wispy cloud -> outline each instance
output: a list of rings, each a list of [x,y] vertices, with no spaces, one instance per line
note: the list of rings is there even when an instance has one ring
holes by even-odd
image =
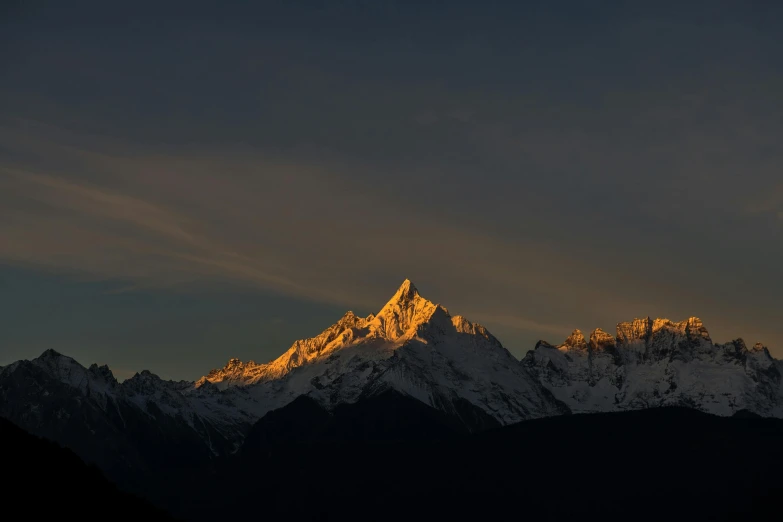
[[[399,279],[413,272],[432,273],[447,257],[460,258],[464,263],[445,269],[465,276],[486,268],[486,277],[543,289],[546,281],[512,277],[509,254],[524,252],[525,244],[511,244],[479,232],[431,218],[429,208],[417,213],[369,190],[362,182],[354,183],[337,166],[289,162],[240,151],[182,156],[142,154],[132,150],[113,155],[40,139],[17,142],[48,161],[30,170],[13,165],[0,167],[4,189],[1,196],[4,218],[0,229],[6,239],[0,246],[0,258],[10,261],[133,281],[140,285],[169,285],[213,279],[249,284],[308,298],[347,304],[377,304],[376,289],[363,288],[365,283],[399,272]]]
[[[438,199],[438,191],[466,183],[459,175],[440,186],[431,178],[420,183],[393,168],[348,161],[318,152],[265,151],[248,147],[177,148],[166,150],[30,124],[17,133],[12,126],[0,127],[0,145],[16,154],[0,156],[0,261],[93,278],[125,281],[121,289],[177,287],[183,289],[219,284],[250,287],[321,302],[375,310],[403,277],[418,280],[426,294],[473,319],[508,330],[557,336],[574,328],[561,323],[578,316],[581,324],[597,326],[660,310],[667,315],[700,315],[716,301],[706,289],[720,280],[722,270],[685,255],[670,264],[661,251],[683,243],[670,234],[634,238],[632,225],[617,217],[602,223],[570,203],[553,209],[536,200],[537,179],[528,195],[501,189],[463,216],[462,205],[471,205],[465,196],[447,204]],[[484,127],[470,120],[481,139],[473,143],[480,149],[492,141],[508,163],[516,158],[514,147],[524,143],[523,154],[544,154],[543,149],[503,127]],[[681,312],[669,303],[682,295],[691,265],[699,265],[701,293],[687,294]],[[589,147],[601,143],[593,137],[587,145],[573,145],[576,156],[588,159]],[[580,214],[594,222],[580,224]],[[604,199],[586,204],[610,205]]]
[[[77,183],[47,175],[5,168],[1,172],[6,175],[4,210],[6,217],[0,227],[5,239],[0,246],[0,255],[6,259],[94,274],[105,277],[127,278],[166,285],[185,279],[195,279],[206,276],[224,276],[261,284],[301,291],[294,283],[265,264],[262,257],[251,258],[231,250],[213,234],[198,233],[199,220],[157,204],[104,187]],[[12,202],[6,199],[16,196],[21,197]]]

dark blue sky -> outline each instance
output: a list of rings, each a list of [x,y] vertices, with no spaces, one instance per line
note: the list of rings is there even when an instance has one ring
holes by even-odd
[[[557,342],[573,328],[613,330],[614,323],[638,316],[701,317],[717,340],[764,341],[778,357],[783,355],[780,267],[783,263],[783,67],[783,8],[776,2],[600,2],[217,2],[137,2],[123,11],[104,2],[21,2],[0,12],[0,364],[35,356],[50,346],[87,362],[109,363],[122,376],[145,367],[171,378],[195,378],[233,356],[265,361],[285,350],[294,339],[318,333],[350,308],[359,313],[376,312],[404,278],[410,277],[427,297],[486,325],[519,357],[541,337]]]

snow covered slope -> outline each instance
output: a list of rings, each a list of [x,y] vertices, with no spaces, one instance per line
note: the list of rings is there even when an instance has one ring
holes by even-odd
[[[245,363],[232,359],[224,369],[214,370],[197,382],[199,386],[210,383],[222,389],[240,386],[249,388],[249,393],[260,402],[281,406],[300,395],[308,395],[327,406],[354,401],[387,389],[394,389],[432,406],[461,417],[467,424],[493,422],[487,416],[504,425],[524,419],[564,413],[569,411],[522,368],[517,361],[484,327],[459,316],[452,316],[445,308],[422,297],[410,281],[406,280],[378,314],[362,318],[350,312],[315,338],[295,342],[283,355],[267,364]]]
[[[16,362],[0,369],[0,416],[8,418],[28,431],[57,441],[105,469],[126,468],[143,469],[182,453],[182,458],[190,459],[232,452],[238,448],[250,427],[266,410],[241,389],[222,393],[213,387],[195,387],[194,383],[165,381],[146,370],[121,383],[117,382],[108,367],[93,365],[87,369],[71,358],[49,349],[36,359]]]
[[[316,337],[295,342],[283,355],[265,365],[231,359],[227,366],[195,381],[165,381],[146,370],[119,384],[107,366],[86,368],[71,358],[49,349],[33,361],[22,361],[0,368],[0,415],[9,418],[32,433],[54,439],[104,468],[128,465],[135,468],[158,465],[181,454],[206,456],[230,453],[238,448],[251,425],[272,409],[281,407],[305,394],[329,408],[342,403],[349,403],[393,389],[452,415],[473,431],[526,419],[569,412],[487,330],[421,297],[411,282],[407,280],[377,315],[361,318],[350,312]]]
[[[782,362],[774,360],[761,344],[748,348],[741,339],[725,344],[714,344],[702,322],[695,317],[679,323],[663,320],[640,319],[618,325],[615,337],[597,329],[587,339],[577,330],[559,347],[541,341],[520,363],[486,329],[422,297],[408,279],[377,314],[362,318],[350,312],[316,337],[297,341],[281,356],[265,364],[235,360],[195,381],[165,381],[146,370],[119,384],[107,366],[85,366],[50,349],[37,358],[0,367],[0,414],[35,434],[54,439],[104,468],[165,466],[179,459],[236,452],[251,425],[271,410],[279,408],[306,394],[328,409],[393,390],[445,412],[473,431],[528,419],[575,412],[597,412],[680,404],[723,416],[745,409],[767,416],[783,416]]]
[[[741,338],[723,345],[713,343],[707,330],[700,319],[693,317],[677,323],[665,319],[640,319],[618,324],[614,337],[597,328],[587,340],[577,329],[558,347],[542,341],[523,358],[522,365],[556,396],[575,412],[593,412],[643,408],[667,405],[681,405],[720,415],[729,415],[744,409],[766,416],[783,417],[782,363],[772,358],[768,350],[759,343],[749,349]]]

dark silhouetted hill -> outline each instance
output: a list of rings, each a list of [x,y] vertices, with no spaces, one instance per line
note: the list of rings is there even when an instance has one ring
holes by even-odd
[[[664,408],[618,413],[564,416],[535,420],[471,435],[454,426],[442,413],[396,392],[327,411],[305,397],[267,415],[254,426],[241,452],[181,484],[181,499],[169,499],[184,517],[195,520],[217,519],[230,506],[231,516],[296,520],[444,520],[487,519],[532,520],[780,520],[783,485],[783,420],[754,417],[718,417],[683,408]]]
[[[132,519],[150,521],[175,520],[163,511],[144,500],[119,490],[103,476],[97,468],[86,464],[72,452],[54,443],[29,434],[5,419],[0,418],[0,447],[3,453],[2,468],[4,477],[0,497],[4,499],[3,511],[7,514],[8,519],[55,520],[67,519],[80,520]]]

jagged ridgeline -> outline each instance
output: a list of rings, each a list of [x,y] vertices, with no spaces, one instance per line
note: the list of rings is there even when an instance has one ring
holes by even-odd
[[[407,279],[381,310],[364,318],[348,312],[336,323],[314,338],[297,341],[281,356],[267,364],[243,363],[233,358],[223,369],[214,370],[197,382],[197,386],[213,386],[222,390],[243,386],[268,404],[281,405],[302,394],[307,394],[326,406],[349,402],[390,389],[394,389],[437,408],[459,416],[465,410],[470,418],[479,417],[485,419],[478,427],[466,419],[469,429],[482,428],[484,423],[501,424],[566,412],[566,408],[552,397],[484,327],[459,316],[452,316],[446,308],[422,297]]]
[[[695,317],[682,322],[644,319],[618,324],[616,337],[597,329],[587,338],[577,330],[559,347],[542,341],[519,362],[487,329],[422,297],[407,279],[379,312],[362,318],[350,312],[317,336],[295,342],[281,356],[265,364],[235,360],[195,381],[165,381],[146,370],[119,384],[107,367],[85,366],[50,349],[35,360],[17,362],[0,369],[0,413],[31,432],[59,441],[106,470],[158,468],[237,452],[253,424],[269,412],[305,395],[327,410],[393,391],[433,408],[452,419],[464,432],[475,432],[524,420],[578,412],[606,412],[666,405],[684,406],[725,416],[746,410],[765,416],[783,416],[782,366],[761,344],[748,348],[742,340],[715,345],[703,324]]]
[[[616,338],[597,328],[588,339],[577,329],[559,347],[540,341],[521,362],[541,383],[574,412],[602,412],[663,406],[685,406],[724,416],[746,409],[762,416],[783,416],[782,363],[771,356],[767,348],[758,343],[749,349],[741,338],[721,345],[714,343],[701,320],[693,317],[681,322],[646,318],[618,324]]]

